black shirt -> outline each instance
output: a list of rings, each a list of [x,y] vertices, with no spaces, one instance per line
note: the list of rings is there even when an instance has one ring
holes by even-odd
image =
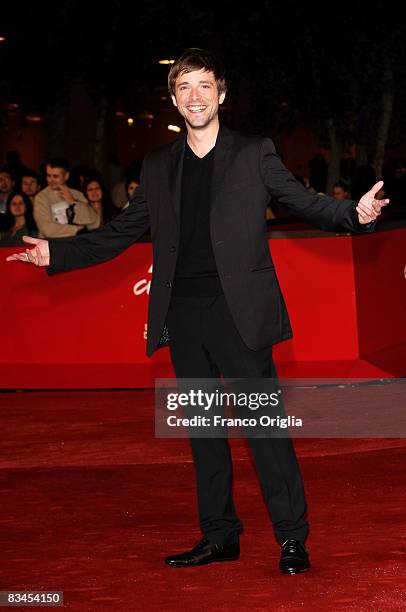
[[[186,142],[182,176],[180,230],[180,243],[172,295],[195,296],[214,296],[221,292],[221,285],[219,279],[210,236],[210,196],[213,172],[214,148],[202,158],[198,158]]]

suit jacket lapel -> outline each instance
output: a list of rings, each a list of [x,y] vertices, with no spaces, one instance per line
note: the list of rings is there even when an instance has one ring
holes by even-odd
[[[179,228],[180,224],[181,193],[182,183],[182,175],[186,135],[174,142],[171,149],[169,173],[169,179],[171,198],[171,203]]]
[[[213,207],[220,192],[221,185],[223,181],[230,159],[231,149],[233,141],[232,133],[227,127],[220,125],[220,129],[217,137],[216,146],[214,152],[214,162],[211,192],[211,207]]]

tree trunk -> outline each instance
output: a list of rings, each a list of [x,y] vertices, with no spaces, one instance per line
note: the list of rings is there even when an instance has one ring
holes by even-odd
[[[47,112],[47,157],[49,158],[62,156],[67,157],[65,132],[66,122],[67,107],[65,102],[57,101],[54,106],[49,108]]]
[[[95,138],[94,157],[94,166],[104,175],[106,175],[107,167],[107,157],[109,145],[106,135],[106,125],[109,108],[113,99],[110,81],[107,79],[105,84],[109,83],[109,87],[105,89],[101,89],[98,115]],[[110,28],[110,36],[106,43],[103,61],[104,68],[107,72],[114,69],[114,55],[116,35],[121,3],[113,0],[109,5],[112,12]]]
[[[93,163],[95,168],[99,170],[103,174],[105,169],[106,159],[106,149],[105,144],[106,138],[105,131],[106,121],[108,110],[108,101],[106,96],[102,96],[99,108],[98,115],[95,138],[94,159]]]
[[[379,179],[382,175],[382,170],[384,159],[389,129],[392,117],[394,103],[395,91],[392,68],[388,60],[386,60],[382,84],[382,93],[381,102],[382,106],[377,128],[377,132],[375,152],[373,163],[376,175]]]
[[[362,166],[368,164],[368,137],[370,130],[371,117],[371,113],[369,108],[362,105],[362,107],[359,114],[356,138],[356,167]]]
[[[343,150],[343,145],[339,130],[333,119],[330,119],[327,126],[331,150],[331,157],[328,170],[326,193],[331,196],[333,185],[340,179],[340,163]]]

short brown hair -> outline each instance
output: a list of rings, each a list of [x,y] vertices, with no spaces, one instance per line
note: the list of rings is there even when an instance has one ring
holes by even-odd
[[[225,77],[225,71],[223,66],[219,59],[214,56],[211,52],[198,48],[187,48],[182,54],[172,65],[168,75],[168,87],[170,95],[175,95],[175,83],[178,76],[196,70],[204,69],[213,72],[216,82],[219,95],[226,92],[227,88]]]

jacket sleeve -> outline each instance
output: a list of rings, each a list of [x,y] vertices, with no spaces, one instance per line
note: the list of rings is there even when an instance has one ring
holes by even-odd
[[[35,221],[41,236],[57,238],[73,237],[80,229],[79,225],[65,224],[61,224],[54,221],[52,216],[51,209],[48,203],[43,200],[41,193],[39,193],[34,200],[33,212]]]
[[[89,266],[104,262],[118,255],[141,237],[149,227],[149,214],[144,190],[145,186],[141,183],[137,189],[127,208],[114,218],[111,222],[88,234],[83,234],[67,240],[49,240],[50,264],[45,270],[49,276],[61,272]]]
[[[359,223],[356,202],[351,200],[340,201],[326,195],[311,194],[292,174],[284,165],[277,154],[272,140],[264,139],[261,147],[260,158],[260,170],[262,178],[270,195],[284,205],[292,213],[312,225],[324,230],[336,231],[365,232],[372,232],[377,222],[366,224]]]

